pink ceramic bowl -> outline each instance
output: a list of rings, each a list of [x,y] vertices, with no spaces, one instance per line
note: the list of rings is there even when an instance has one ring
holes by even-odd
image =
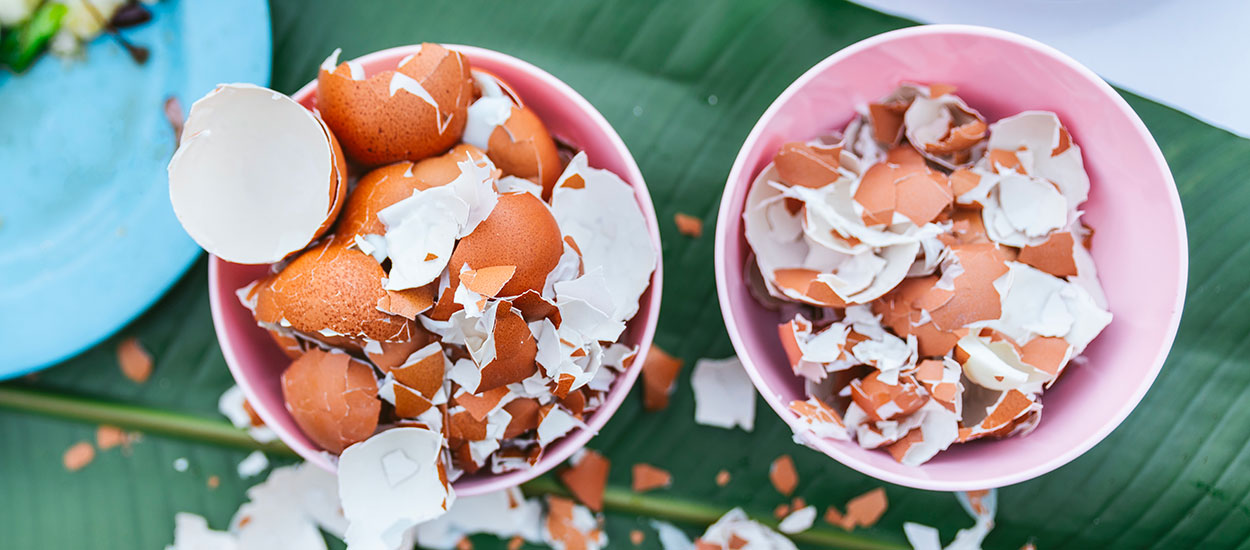
[[[248,266],[229,263],[212,256],[209,261],[210,301],[218,339],[230,371],[261,419],[277,433],[282,440],[305,459],[333,472],[336,458],[319,449],[300,430],[284,406],[279,377],[290,362],[236,298],[235,290],[268,273],[268,266]],[[635,187],[636,199],[647,220],[654,248],[660,250],[659,230],[652,202],[640,171],[623,141],[601,114],[577,92],[542,69],[508,55],[476,47],[448,45],[466,55],[474,67],[488,70],[507,82],[544,121],[553,135],[587,152],[591,166],[610,170]],[[621,341],[641,348],[631,368],[618,377],[601,407],[587,419],[587,429],[577,429],[548,448],[534,468],[497,475],[481,473],[461,478],[454,483],[456,491],[464,497],[516,486],[553,468],[587,443],[609,419],[628,394],[638,376],[654,334],[660,305],[662,272],[659,260],[648,290],[641,296],[639,313],[629,322]],[[392,68],[404,57],[417,51],[417,46],[404,46],[376,52],[357,59],[369,73]],[[314,107],[316,82],[311,82],[292,97],[308,108]]]
[[[934,25],[889,32],[857,43],[823,60],[788,87],[761,117],[739,152],[723,194],[716,235],[716,273],[721,307],[734,346],[756,386],[776,412],[793,427],[798,420],[786,407],[791,400],[804,398],[803,385],[788,364],[776,333],[780,315],[761,306],[749,295],[742,273],[750,250],[743,236],[742,214],[749,185],[784,142],[808,139],[845,126],[858,106],[886,94],[903,80],[954,84],[969,104],[993,121],[1029,108],[1056,111],[1082,149],[1092,186],[1084,220],[1096,230],[1092,252],[1115,319],[1085,352],[1089,364],[1073,369],[1044,396],[1044,416],[1037,430],[1027,437],[956,445],[921,467],[902,466],[883,451],[864,450],[852,442],[810,441],[814,446],[845,465],[882,480],[916,488],[949,491],[991,488],[1025,481],[1064,465],[1097,444],[1130,413],[1152,384],[1166,357],[1180,321],[1187,279],[1186,231],[1177,190],[1162,154],[1143,123],[1115,91],[1091,71],[1059,51],[1022,36],[982,27]]]

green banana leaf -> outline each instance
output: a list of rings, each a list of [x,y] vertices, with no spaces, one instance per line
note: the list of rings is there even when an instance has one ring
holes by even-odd
[[[480,45],[521,57],[553,73],[587,97],[619,131],[643,169],[661,220],[667,278],[657,344],[688,361],[733,354],[721,320],[713,277],[711,228],[725,178],[739,146],[759,115],[792,80],[820,59],[862,38],[914,23],[843,2],[753,0],[482,2],[273,0],[274,88],[291,93],[314,76],[317,65],[337,46],[347,58],[395,45],[427,41]],[[1189,222],[1191,273],[1185,319],[1168,364],[1144,401],[1119,429],[1083,457],[1040,479],[1000,490],[997,524],[984,547],[1015,549],[1032,540],[1040,548],[1250,548],[1250,316],[1250,244],[1250,142],[1147,100],[1124,94],[1156,136],[1176,176]],[[113,339],[58,367],[0,387],[0,548],[159,548],[172,541],[173,513],[187,511],[205,515],[213,526],[223,529],[253,480],[240,480],[234,468],[254,445],[216,415],[216,399],[231,383],[213,333],[207,302],[205,266],[201,261],[156,307]],[[687,368],[668,410],[644,413],[637,390],[591,445],[613,460],[606,518],[613,548],[628,548],[630,530],[645,531],[644,548],[659,548],[649,518],[672,520],[694,534],[732,505],[766,520],[784,499],[767,482],[768,464],[781,453],[793,455],[800,475],[799,495],[823,510],[883,484],[791,442],[791,432],[760,402],[753,434],[695,425]],[[805,548],[906,548],[900,525],[907,520],[940,527],[946,540],[971,521],[951,495],[886,485],[890,508],[877,526],[847,534],[822,522],[796,540]],[[103,450],[87,468],[69,473],[61,464],[62,452],[79,440],[91,440],[101,421],[132,427],[146,434],[128,450]],[[157,359],[149,382],[138,385],[121,376],[113,353],[121,337],[137,336]],[[629,492],[629,469],[636,461],[658,465],[674,473],[674,487],[641,496]],[[693,240],[678,233],[671,219],[679,211],[703,218],[709,234]],[[549,476],[525,486],[532,495],[560,490]],[[269,447],[275,464],[294,460],[280,449]],[[503,547],[491,537],[476,537],[477,548]],[[720,488],[714,478],[724,468],[733,482]],[[172,463],[186,457],[191,468],[178,473]],[[216,490],[205,485],[214,474],[221,479]]]

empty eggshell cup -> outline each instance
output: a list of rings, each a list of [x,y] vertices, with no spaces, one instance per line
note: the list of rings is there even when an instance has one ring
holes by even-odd
[[[842,128],[862,105],[886,95],[903,81],[954,84],[959,95],[991,120],[1032,109],[1055,111],[1082,148],[1092,187],[1083,218],[1096,232],[1091,250],[1115,320],[1085,351],[1086,363],[1076,367],[1045,394],[1044,413],[1037,429],[1028,436],[955,445],[922,466],[904,466],[882,450],[861,449],[856,443],[815,438],[804,430],[805,442],[851,468],[884,481],[921,489],[955,491],[994,488],[1032,479],[1068,463],[1098,443],[1123,421],[1147,392],[1165,360],[1179,324],[1186,289],[1187,259],[1186,230],[1177,189],[1163,156],[1144,124],[1117,92],[1086,67],[1053,48],[1012,33],[974,26],[934,25],[894,31],[863,40],[826,58],[791,84],[765,112],[746,139],[732,167],[722,199],[715,242],[715,266],[721,309],[736,351],[766,402],[793,428],[801,422],[787,406],[793,400],[806,400],[803,379],[794,373],[777,336],[781,313],[767,309],[753,298],[743,275],[751,251],[744,237],[742,216],[748,188],[784,142],[807,140]]]
[[[310,462],[332,471],[336,461],[302,433],[284,404],[280,376],[291,362],[237,299],[235,291],[268,272],[268,265],[238,265],[210,256],[209,263],[210,303],[219,343],[232,374],[260,418],[293,450]],[[612,171],[634,187],[636,199],[646,219],[654,249],[660,251],[659,231],[654,209],[641,173],[627,147],[603,116],[576,91],[540,68],[502,53],[475,47],[447,45],[468,57],[474,67],[487,70],[506,81],[541,118],[556,138],[587,152],[591,166]],[[485,472],[461,477],[453,485],[460,496],[472,496],[515,486],[554,468],[579,449],[603,427],[628,394],[638,376],[654,335],[660,303],[662,272],[659,258],[648,289],[641,297],[637,314],[630,320],[619,342],[640,347],[632,366],[616,379],[602,406],[587,418],[585,428],[577,428],[548,448],[532,468],[499,474]],[[395,67],[401,59],[416,52],[420,46],[404,46],[372,53],[356,60],[370,73]],[[309,109],[315,107],[315,79],[291,97]]]

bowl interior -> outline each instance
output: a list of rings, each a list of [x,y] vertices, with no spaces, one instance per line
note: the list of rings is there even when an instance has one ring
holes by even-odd
[[[279,376],[290,362],[236,298],[235,290],[268,273],[268,267],[231,264],[212,256],[210,263],[210,298],[218,338],[231,372],[260,417],[290,446],[308,461],[333,470],[334,458],[319,449],[300,430],[284,406]],[[466,46],[450,46],[465,54],[474,67],[488,70],[506,81],[547,125],[553,135],[587,152],[591,166],[611,170],[636,189],[635,197],[646,219],[655,249],[660,250],[658,226],[649,194],[636,163],[621,139],[595,108],[568,86],[537,67],[502,53]],[[639,355],[629,369],[618,377],[601,407],[586,419],[587,428],[575,430],[545,450],[537,465],[531,469],[496,475],[485,473],[462,477],[454,483],[457,493],[467,496],[514,486],[547,471],[581,448],[606,422],[624,400],[639,373],[654,333],[658,314],[662,272],[658,262],[649,288],[641,297],[639,311],[629,323],[620,342],[640,346]],[[375,52],[359,59],[368,74],[393,68],[403,57],[415,52],[416,45]],[[292,97],[310,109],[315,106],[315,80]]]
[[[920,468],[898,464],[886,452],[865,450],[852,443],[815,441],[820,450],[861,472],[902,485],[937,490],[966,490],[1001,486],[1035,477],[1068,462],[1098,442],[1126,416],[1146,392],[1166,357],[1178,324],[1185,287],[1187,257],[1184,222],[1174,182],[1158,148],[1141,121],[1116,92],[1088,70],[1053,49],[1007,32],[965,26],[928,26],[887,33],[856,44],[823,61],[789,87],[767,111],[744,144],[730,176],[718,222],[717,267],[723,312],[738,352],[767,401],[790,423],[796,419],[785,407],[791,400],[805,398],[800,378],[793,374],[777,339],[778,314],[759,305],[746,290],[742,275],[749,251],[741,219],[747,188],[783,142],[808,139],[844,127],[859,106],[886,94],[902,81],[952,84],[967,102],[992,121],[1032,108],[1056,112],[1082,150],[1092,186],[1084,220],[1095,229],[1092,251],[1114,320],[1084,353],[1089,363],[1071,367],[1062,380],[1044,394],[1044,416],[1037,430],[1027,437],[956,445]]]

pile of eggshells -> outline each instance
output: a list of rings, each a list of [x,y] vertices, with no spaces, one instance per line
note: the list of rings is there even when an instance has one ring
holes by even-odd
[[[509,471],[531,467],[547,447],[577,427],[602,404],[616,377],[630,366],[639,349],[618,342],[650,282],[657,255],[633,188],[612,172],[591,167],[586,154],[558,145],[535,112],[501,78],[471,67],[464,55],[436,44],[425,44],[391,69],[367,73],[358,62],[339,63],[337,50],[320,68],[313,111],[274,91],[249,85],[223,85],[195,103],[169,170],[171,199],[183,227],[207,251],[236,264],[272,264],[271,274],[238,291],[239,298],[292,361],[281,379],[287,409],[306,436],[337,459],[349,544],[390,548],[407,527],[443,513],[455,498],[450,483],[465,473]]]
[[[840,133],[804,143],[786,143],[753,183],[744,207],[745,234],[755,256],[747,273],[758,299],[782,311],[787,321],[779,325],[779,337],[796,375],[804,377],[809,399],[790,404],[808,438],[854,441],[866,449],[884,448],[901,464],[920,465],[955,443],[1027,434],[1039,424],[1042,410],[1041,396],[1112,320],[1088,249],[1092,232],[1079,218],[1090,188],[1080,149],[1053,112],[1027,111],[990,123],[945,86],[905,84],[880,101],[867,105]]]

